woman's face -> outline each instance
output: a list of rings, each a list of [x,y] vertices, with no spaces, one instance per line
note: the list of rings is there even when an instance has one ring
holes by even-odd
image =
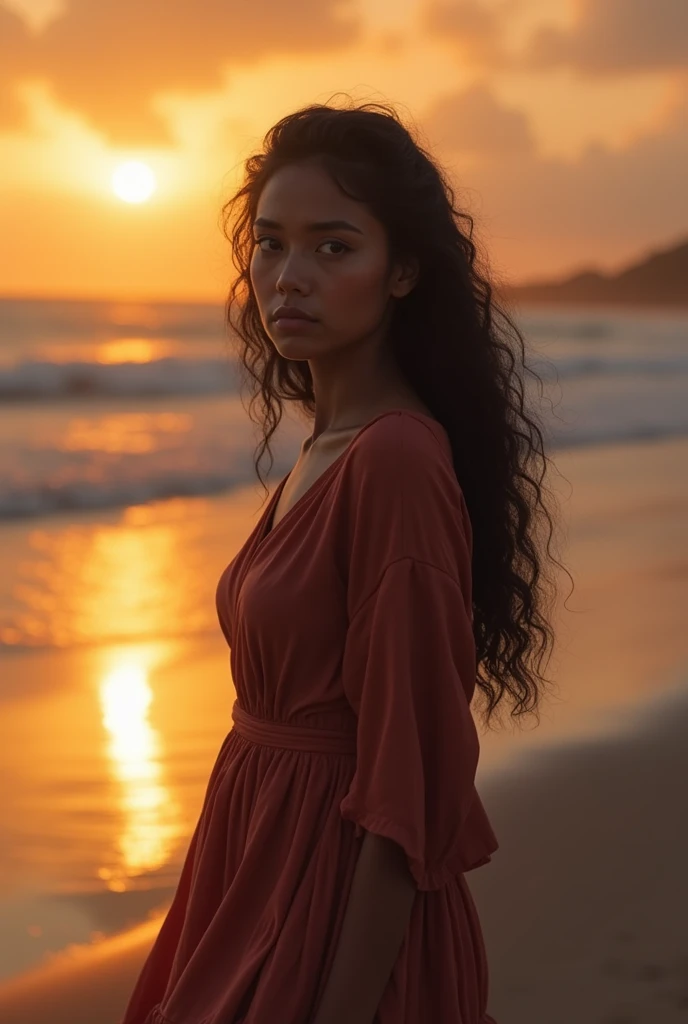
[[[312,162],[290,164],[271,175],[259,198],[253,230],[255,243],[250,265],[250,277],[264,329],[283,357],[305,361],[334,351],[384,332],[390,297],[398,298],[410,291],[416,279],[402,266],[389,267],[387,238],[383,226],[363,204],[344,195],[323,168]],[[293,305],[313,317],[311,321],[304,320],[277,322],[273,315],[281,305]]]

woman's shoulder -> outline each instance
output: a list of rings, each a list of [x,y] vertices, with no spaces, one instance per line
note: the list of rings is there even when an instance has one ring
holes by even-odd
[[[373,516],[390,529],[403,521],[405,529],[413,525],[419,531],[433,530],[433,524],[452,531],[458,522],[463,531],[469,531],[468,514],[464,494],[456,474],[449,436],[439,422],[406,410],[396,410],[372,420],[353,442],[343,477],[347,502],[356,518],[371,523]]]
[[[395,480],[418,474],[421,478],[434,477],[441,479],[448,473],[454,476],[451,445],[446,430],[438,420],[411,409],[394,409],[373,418],[355,437],[350,448],[350,467],[354,477],[374,475],[379,484],[381,479],[390,484]]]
[[[445,451],[448,444],[448,437],[444,426],[435,418],[414,409],[406,408],[398,408],[380,413],[359,430],[351,445],[373,456],[377,454],[388,455],[395,452],[400,455],[407,451],[411,456],[416,452],[432,450]]]
[[[355,593],[363,593],[374,586],[385,567],[401,559],[410,558],[441,570],[465,588],[469,586],[472,532],[464,496],[455,472],[448,436],[430,418],[402,410],[396,410],[373,420],[354,442],[344,475],[345,484],[341,492],[345,513],[340,520],[349,556],[349,574]]]

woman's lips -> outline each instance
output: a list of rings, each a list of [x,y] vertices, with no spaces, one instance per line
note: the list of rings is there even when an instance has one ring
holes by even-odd
[[[280,317],[274,321],[274,325],[278,330],[292,332],[300,332],[313,327],[317,321],[307,319],[303,317]]]

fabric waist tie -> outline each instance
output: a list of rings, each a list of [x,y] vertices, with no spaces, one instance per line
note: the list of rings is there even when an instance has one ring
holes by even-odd
[[[356,754],[356,733],[337,730],[294,725],[252,715],[240,707],[235,700],[232,710],[232,717],[235,731],[247,739],[257,743],[279,748],[319,753],[342,754]]]

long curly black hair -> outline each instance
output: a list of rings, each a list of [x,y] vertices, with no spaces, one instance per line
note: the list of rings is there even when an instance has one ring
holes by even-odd
[[[222,225],[237,272],[225,304],[226,323],[241,347],[239,367],[251,390],[250,416],[256,403],[261,405],[258,424],[263,434],[255,460],[256,473],[265,486],[258,466],[271,438],[283,415],[282,401],[295,401],[309,417],[316,413],[309,363],[281,357],[263,327],[248,273],[254,244],[252,225],[261,191],[273,172],[291,162],[317,157],[345,194],[365,203],[386,229],[390,253],[411,254],[419,260],[419,281],[410,293],[397,301],[389,326],[389,341],[401,370],[414,391],[445,428],[451,441],[455,471],[466,501],[473,530],[473,603],[477,666],[476,694],[484,694],[483,721],[487,727],[506,693],[514,717],[533,712],[539,723],[539,702],[548,679],[539,671],[554,645],[554,633],[547,619],[556,601],[555,575],[542,571],[545,552],[557,566],[564,568],[549,550],[557,522],[548,506],[554,495],[542,486],[548,463],[537,413],[527,406],[523,374],[542,380],[526,365],[524,339],[507,311],[496,300],[485,258],[474,239],[474,218],[458,209],[447,175],[420,142],[416,128],[407,125],[391,104],[349,102],[343,106],[311,104],[282,118],[264,135],[263,150],[245,159],[243,184],[222,207]],[[548,530],[546,545],[540,535],[543,524]]]

